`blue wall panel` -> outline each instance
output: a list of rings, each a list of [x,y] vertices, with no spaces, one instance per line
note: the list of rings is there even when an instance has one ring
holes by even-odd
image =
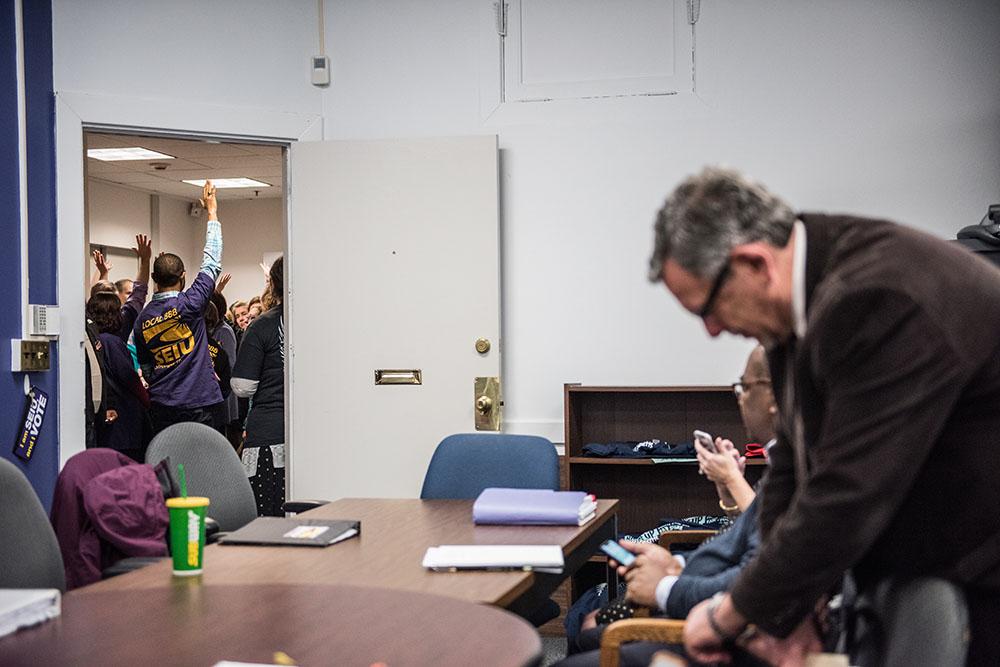
[[[0,456],[12,460],[25,472],[45,506],[49,506],[58,469],[58,360],[52,344],[52,370],[31,375],[31,382],[47,393],[50,398],[45,420],[32,459],[26,463],[13,456],[12,450],[21,425],[25,402],[23,375],[11,373],[9,340],[21,337],[21,291],[18,116],[15,4],[18,0],[0,0],[0,192],[0,284],[5,286],[0,294],[0,378]],[[54,102],[52,88],[51,5],[49,0],[23,0],[28,175],[29,251],[29,300],[33,303],[55,304],[57,295],[57,263],[55,205]]]

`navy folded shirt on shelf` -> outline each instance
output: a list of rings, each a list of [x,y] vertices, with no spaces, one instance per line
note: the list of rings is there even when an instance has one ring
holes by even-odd
[[[656,439],[651,439],[640,442],[636,441],[628,442],[590,443],[583,446],[583,456],[607,458],[692,458],[697,455],[692,442],[684,442],[672,444]]]

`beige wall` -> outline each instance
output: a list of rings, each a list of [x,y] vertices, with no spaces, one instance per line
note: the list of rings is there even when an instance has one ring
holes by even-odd
[[[247,200],[221,200],[219,207],[219,216],[223,225],[224,239],[223,270],[232,274],[232,280],[223,292],[230,303],[236,300],[249,300],[250,296],[262,294],[265,284],[264,274],[259,266],[265,253],[282,253],[284,249],[284,204],[281,198]]]

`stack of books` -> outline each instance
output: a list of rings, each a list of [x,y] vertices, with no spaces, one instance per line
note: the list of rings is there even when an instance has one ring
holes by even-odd
[[[596,515],[597,502],[595,496],[582,492],[539,489],[487,488],[479,496],[473,505],[473,519],[476,524],[529,525],[567,525],[582,526]]]

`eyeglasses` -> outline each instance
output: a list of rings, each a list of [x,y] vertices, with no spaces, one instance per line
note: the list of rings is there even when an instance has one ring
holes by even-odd
[[[739,398],[747,392],[749,387],[756,385],[769,385],[771,384],[770,380],[751,380],[753,381],[731,383],[732,388],[735,395]]]
[[[730,264],[728,260],[717,275],[712,285],[705,302],[698,314],[701,319],[706,319],[711,313],[722,287],[730,273]]]

